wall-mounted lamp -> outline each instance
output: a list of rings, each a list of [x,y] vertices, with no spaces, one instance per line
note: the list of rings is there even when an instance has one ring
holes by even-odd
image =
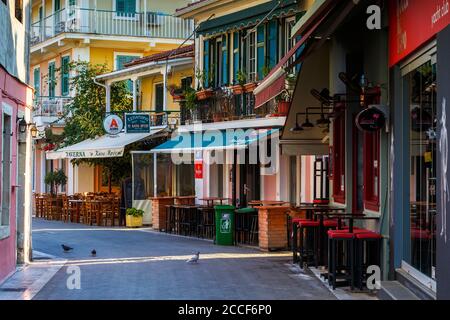
[[[18,120],[19,132],[21,133],[25,133],[27,129],[28,125],[25,119],[23,118],[19,118]]]

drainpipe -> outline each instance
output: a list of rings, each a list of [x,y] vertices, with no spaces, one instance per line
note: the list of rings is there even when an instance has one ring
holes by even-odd
[[[105,87],[106,95],[106,113],[110,113],[111,111],[110,92],[111,90],[110,85],[106,85],[95,80],[97,79],[93,78],[92,78],[94,83],[97,85],[102,86],[104,89]]]

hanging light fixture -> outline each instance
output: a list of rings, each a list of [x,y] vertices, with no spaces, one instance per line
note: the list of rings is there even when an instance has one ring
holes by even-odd
[[[296,123],[295,127],[293,127],[289,130],[292,132],[296,133],[304,131],[304,128],[303,130],[302,126],[299,125],[298,121],[296,121]]]
[[[322,113],[320,117],[316,122],[317,126],[320,128],[325,128],[329,126],[330,122],[330,121],[327,117],[326,119],[323,113]]]
[[[307,115],[306,113],[306,118],[304,123],[301,126],[305,129],[307,130],[313,128],[314,126],[314,124],[309,121],[308,113]]]

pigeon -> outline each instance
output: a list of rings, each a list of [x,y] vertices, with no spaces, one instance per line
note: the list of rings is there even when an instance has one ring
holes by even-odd
[[[190,263],[196,263],[200,260],[199,259],[200,252],[198,252],[188,260],[185,262]]]
[[[64,251],[64,252],[68,252],[72,250],[73,250],[73,248],[63,244],[61,245]]]
[[[94,248],[91,252],[91,256],[95,257],[96,255],[96,251]]]

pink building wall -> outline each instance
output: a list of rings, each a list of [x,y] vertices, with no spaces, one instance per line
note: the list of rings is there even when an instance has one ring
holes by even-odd
[[[32,89],[12,76],[0,65],[0,112],[1,110],[0,119],[3,116],[5,104],[11,107],[12,111],[11,120],[12,133],[11,140],[11,152],[10,183],[11,187],[10,191],[9,228],[9,236],[0,239],[0,283],[10,274],[15,270],[16,264],[16,248],[17,244],[16,233],[16,212],[17,204],[16,202],[17,194],[20,190],[17,185],[18,143],[18,133],[17,118],[19,110],[25,114],[25,107],[31,105],[30,97]],[[0,168],[0,190],[3,190],[2,179],[3,172]],[[3,152],[2,139],[0,139],[0,157]],[[0,132],[3,132],[2,121],[0,121]],[[0,197],[3,195],[0,192]]]

